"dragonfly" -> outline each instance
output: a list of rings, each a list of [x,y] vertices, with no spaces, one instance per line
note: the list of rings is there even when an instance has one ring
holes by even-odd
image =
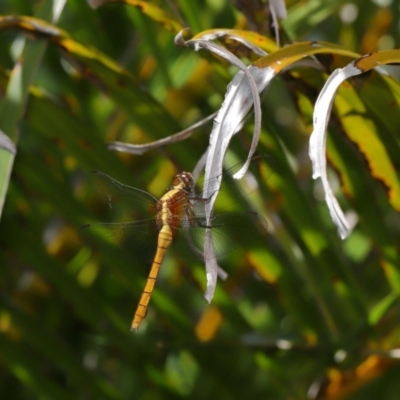
[[[238,190],[241,197],[245,197],[251,192],[255,190],[254,184],[255,180],[253,173],[250,169],[242,179],[247,185],[246,189],[236,187],[231,176],[242,167],[243,162],[228,170],[226,179],[229,183],[222,183],[220,194],[228,198],[222,208],[222,214],[212,216],[211,222],[207,222],[205,210],[206,205],[216,193],[209,198],[203,198],[197,189],[191,172],[182,172],[175,175],[170,186],[162,197],[158,199],[149,193],[140,189],[123,184],[104,173],[99,171],[92,171],[97,183],[104,188],[109,208],[119,212],[121,204],[128,205],[132,212],[127,215],[122,211],[122,218],[125,222],[99,223],[91,223],[83,225],[80,230],[81,238],[93,236],[109,240],[121,246],[135,247],[134,254],[142,254],[147,248],[153,253],[151,267],[131,324],[131,330],[137,330],[146,316],[149,304],[159,271],[167,251],[173,243],[177,243],[175,247],[182,253],[184,258],[192,258],[203,254],[203,249],[206,229],[210,229],[215,252],[212,257],[218,257],[233,250],[236,246],[230,235],[232,229],[247,235],[254,231],[254,220],[262,217],[252,211],[238,212],[237,205],[232,201],[233,191]],[[221,181],[222,176],[217,176],[211,179]],[[258,165],[262,157],[255,157]],[[256,162],[252,160],[251,165],[255,166]],[[244,227],[243,223],[251,226]]]

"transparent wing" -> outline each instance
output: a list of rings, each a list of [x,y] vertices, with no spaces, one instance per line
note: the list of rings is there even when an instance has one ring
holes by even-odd
[[[215,257],[220,257],[234,250],[238,247],[249,247],[255,245],[260,238],[260,234],[265,233],[266,223],[263,217],[256,213],[250,212],[242,212],[222,214],[214,216],[211,225],[211,233],[215,251]],[[180,230],[172,246],[179,257],[191,259],[190,258],[204,259],[204,243],[207,226],[205,222],[200,225],[187,227],[183,226]]]
[[[118,248],[120,251],[120,258],[128,259],[131,261],[135,259],[142,260],[152,260],[155,254],[157,243],[158,231],[155,219],[145,220],[123,223],[96,223],[83,225],[79,232],[82,242],[101,247],[108,244]]]
[[[133,221],[146,219],[154,217],[157,212],[157,199],[149,193],[144,191],[121,183],[109,176],[99,171],[92,171],[89,176],[90,186],[92,186],[97,196],[97,200],[101,203],[104,209],[105,219],[112,221]]]
[[[194,214],[199,218],[203,217],[205,213],[204,209],[206,204],[211,199],[206,199],[201,195],[203,186],[208,185],[212,187],[216,187],[218,181],[221,181],[219,193],[215,192],[217,199],[215,205],[216,212],[226,213],[229,212],[237,212],[249,207],[248,202],[252,194],[257,192],[259,188],[259,181],[266,181],[272,173],[271,162],[266,156],[257,156],[252,158],[249,169],[241,180],[234,179],[233,175],[241,169],[245,162],[237,164],[221,174],[197,185],[191,201]]]

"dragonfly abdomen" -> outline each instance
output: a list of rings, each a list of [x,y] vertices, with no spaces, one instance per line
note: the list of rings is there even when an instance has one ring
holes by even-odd
[[[173,239],[171,227],[167,225],[163,225],[159,233],[158,240],[157,249],[152,266],[143,291],[136,311],[134,317],[132,324],[132,330],[136,330],[139,326],[146,315],[148,306],[162,262],[164,258],[166,251],[171,244]]]

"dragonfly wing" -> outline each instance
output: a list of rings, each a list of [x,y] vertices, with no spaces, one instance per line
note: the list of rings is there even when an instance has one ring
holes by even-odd
[[[215,251],[215,257],[220,257],[232,251],[238,247],[250,247],[258,241],[265,225],[264,219],[256,213],[252,212],[237,212],[217,215],[213,218],[210,230]],[[198,218],[196,226],[184,225],[178,234],[173,247],[179,256],[183,258],[197,258],[204,259],[204,244],[207,226],[204,219]]]
[[[92,246],[101,247],[108,245],[117,248],[120,258],[125,259],[130,263],[134,260],[153,260],[157,245],[158,231],[155,219],[148,219],[139,221],[123,223],[96,223],[83,225],[80,229],[79,233],[82,241]]]
[[[98,195],[98,197],[105,207],[106,217],[113,221],[131,221],[140,220],[153,217],[157,212],[157,199],[149,193],[133,187],[123,184],[111,177],[99,171],[92,171],[90,174],[90,185],[93,186]]]
[[[220,186],[220,190],[213,195],[217,196],[215,208],[222,213],[233,212],[237,212],[247,204],[248,198],[252,193],[257,192],[259,187],[258,182],[267,180],[273,171],[270,166],[271,162],[266,156],[254,156],[251,161],[249,168],[243,177],[238,180],[234,179],[233,175],[243,167],[244,162],[238,164],[230,168],[223,173],[197,185],[196,192],[192,198],[192,206],[194,213],[198,216],[203,216],[205,213],[205,206],[211,198],[206,199],[201,195],[203,187],[210,186],[211,188],[218,187],[218,182],[221,182]]]

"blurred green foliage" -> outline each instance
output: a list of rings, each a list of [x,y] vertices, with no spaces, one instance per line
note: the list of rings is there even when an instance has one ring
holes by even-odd
[[[16,143],[17,156],[0,149],[0,183],[5,199],[0,228],[0,398],[12,399],[164,399],[168,398],[217,399],[269,398],[274,399],[396,399],[399,392],[400,309],[398,153],[399,86],[395,80],[372,72],[351,81],[339,90],[328,138],[328,157],[340,202],[357,224],[349,238],[341,242],[329,217],[319,182],[313,181],[307,153],[314,101],[332,69],[347,64],[351,59],[334,54],[317,57],[325,68],[322,72],[301,64],[276,76],[262,101],[263,129],[257,153],[269,155],[274,172],[268,179],[261,179],[256,207],[269,221],[269,235],[259,235],[257,248],[243,248],[220,261],[230,276],[219,284],[211,306],[204,301],[205,271],[201,262],[186,262],[167,256],[146,318],[138,332],[128,331],[150,265],[107,246],[95,250],[80,242],[78,230],[85,222],[105,220],[102,200],[88,183],[88,171],[98,169],[125,183],[161,196],[177,170],[192,170],[207,148],[211,122],[185,141],[134,156],[107,150],[106,144],[113,141],[141,144],[169,136],[218,110],[234,69],[208,54],[174,46],[174,36],[181,27],[190,27],[192,34],[214,28],[259,29],[259,34],[273,39],[268,11],[252,14],[249,7],[258,1],[119,1],[92,10],[85,1],[68,0],[56,18],[51,2],[0,1],[0,128]],[[400,10],[396,1],[287,0],[288,16],[280,28],[284,43],[321,39],[360,54],[399,47],[398,23]],[[226,161],[231,164],[245,160],[251,140],[252,125],[251,118],[230,145]],[[9,185],[7,169],[12,171]]]

